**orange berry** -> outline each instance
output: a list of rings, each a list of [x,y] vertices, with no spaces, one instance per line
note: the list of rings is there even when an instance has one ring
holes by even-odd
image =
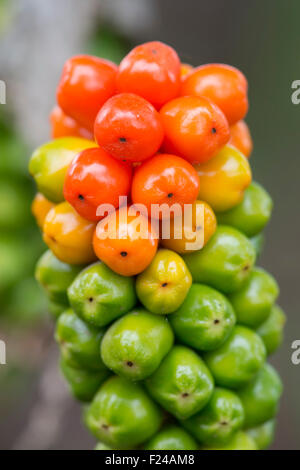
[[[95,119],[101,107],[115,92],[115,83],[117,66],[111,62],[100,58],[88,55],[79,55],[71,58],[65,63],[60,81],[57,90],[57,101],[59,105],[66,114],[74,119],[92,133]]]
[[[160,154],[153,157],[145,162],[135,170],[132,185],[132,202],[135,204],[142,204],[146,206],[149,215],[155,216],[152,209],[152,204],[165,204],[170,207],[178,203],[182,208],[185,203],[186,205],[195,201],[199,192],[199,178],[195,169],[185,160],[177,156],[165,154]],[[163,217],[161,213],[159,218]]]
[[[94,250],[99,259],[109,266],[112,270],[123,276],[132,276],[144,271],[151,262],[154,257],[157,250],[158,240],[147,218],[142,215],[131,215],[129,207],[123,207],[118,210],[109,214],[106,218],[99,222],[95,232],[93,242]],[[143,236],[139,236],[139,232],[141,232]]]
[[[117,76],[117,88],[119,92],[130,92],[140,95],[151,103],[158,109],[165,103],[179,95],[181,82],[180,71],[180,61],[178,56],[173,48],[160,42],[148,42],[134,48],[121,62]]]
[[[236,68],[228,65],[220,64],[207,64],[197,68],[190,74],[186,78],[183,82],[181,93],[182,96],[192,95],[193,96],[199,96],[208,98],[216,104],[224,113],[230,125],[231,125],[244,118],[248,110],[248,99],[247,95],[248,87],[247,81],[244,75]]]
[[[242,152],[248,159],[252,152],[253,148],[253,144],[249,128],[245,121],[242,120],[237,122],[237,123],[230,127],[230,131],[231,135],[229,142],[232,145]]]
[[[93,140],[93,134],[88,130],[84,128],[79,124],[72,118],[66,115],[59,106],[55,106],[50,114],[51,138],[55,139],[63,137],[81,137],[89,140]]]
[[[142,97],[131,93],[122,93],[111,98],[104,104],[97,116],[95,123],[95,137],[98,145],[114,157],[121,160],[140,161],[148,158],[154,155],[159,149],[163,140],[163,129],[160,116],[154,107]]]
[[[207,161],[223,147],[228,142],[230,135],[228,123],[222,111],[213,103],[205,98],[193,97],[191,96],[178,98],[166,104],[160,111],[165,132],[164,148],[166,152],[173,153],[179,155],[193,163],[201,163]]]

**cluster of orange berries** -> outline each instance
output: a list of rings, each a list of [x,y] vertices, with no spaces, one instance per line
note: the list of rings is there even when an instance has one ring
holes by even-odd
[[[128,215],[126,223],[127,236],[120,239],[103,239],[97,235],[96,223],[103,219],[103,213],[96,210],[105,203],[117,209],[118,232],[124,232],[119,212],[141,204],[146,207],[150,216],[152,204],[180,205],[193,204],[193,221],[199,209],[199,200],[204,206],[204,244],[212,236],[216,228],[215,211],[226,211],[242,201],[244,192],[251,182],[251,171],[247,159],[252,151],[252,141],[247,125],[243,120],[248,110],[247,83],[245,76],[236,68],[221,64],[209,64],[194,68],[181,62],[174,49],[160,42],[149,42],[136,47],[124,58],[119,66],[100,58],[84,55],[73,57],[66,62],[57,90],[57,105],[52,112],[50,118],[54,142],[66,137],[83,138],[83,142],[67,143],[73,150],[73,159],[60,169],[59,196],[49,200],[60,203],[47,215],[43,224],[44,240],[60,260],[73,264],[86,264],[98,257],[119,274],[130,276],[140,273],[149,265],[157,250],[159,237],[153,233],[150,221],[148,239],[133,239],[130,226],[135,224],[137,216]],[[180,253],[185,253],[185,240],[176,240],[171,226],[171,239],[160,241],[164,246]],[[40,195],[34,205],[34,211],[38,214],[43,204]],[[119,208],[120,196],[128,197],[128,207]],[[30,170],[35,177],[34,164]]]

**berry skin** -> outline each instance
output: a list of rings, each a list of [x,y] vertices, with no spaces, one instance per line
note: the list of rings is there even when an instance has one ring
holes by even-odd
[[[174,155],[163,154],[159,154],[146,161],[139,167],[135,171],[132,184],[132,200],[134,204],[145,204],[149,215],[155,216],[151,204],[166,204],[170,207],[174,204],[179,204],[182,208],[184,204],[192,204],[196,199],[199,192],[200,182],[196,170],[187,162],[183,159]],[[163,214],[159,213],[160,218],[163,218]]]
[[[228,123],[222,111],[211,101],[202,97],[185,96],[171,101],[162,108],[160,112],[165,133],[164,148],[166,152],[173,153],[182,157],[188,160],[192,163],[201,163],[205,162],[214,156],[228,141],[230,137],[230,132]]]
[[[119,204],[119,197],[128,195],[130,190],[131,182],[131,168],[113,158],[100,148],[93,148],[82,152],[74,159],[69,167],[65,181],[64,188],[64,197],[76,210],[83,218],[93,221],[99,221],[103,216],[97,216],[97,208],[102,204],[110,204],[116,209]]]
[[[99,110],[102,106],[115,92],[115,80],[118,67],[110,61],[87,55],[79,55],[71,58],[65,63],[60,81],[57,90],[57,100],[58,104],[65,113],[87,129],[92,132],[95,119]]]
[[[229,144],[235,147],[248,158],[249,158],[252,152],[253,148],[253,144],[252,139],[249,128],[244,120],[240,120],[235,124],[230,127],[230,132],[231,136],[229,142]]]
[[[62,262],[70,264],[86,264],[96,260],[92,245],[93,234],[95,230],[95,224],[87,221],[81,217],[68,202],[63,202],[50,210],[46,217],[43,227],[43,239],[56,257]]]
[[[228,65],[220,64],[207,64],[197,68],[190,74],[186,78],[183,83],[181,91],[181,96],[199,96],[208,98],[216,104],[224,113],[228,121],[229,125],[233,125],[238,121],[244,118],[248,110],[248,100],[247,96],[248,86],[245,76],[236,68]]]
[[[110,214],[98,224],[94,237],[93,244],[96,255],[115,272],[124,276],[132,276],[138,274],[146,269],[154,257],[157,250],[158,243],[157,236],[152,229],[149,220],[140,214],[136,215],[132,215],[131,208],[123,207],[117,211]],[[114,227],[114,222],[116,222],[116,234],[105,233],[110,229],[111,223]],[[143,236],[137,236],[137,230],[141,230]]]
[[[181,82],[180,71],[180,61],[178,56],[174,49],[167,45],[160,42],[148,42],[134,48],[121,62],[117,76],[117,92],[131,92],[141,96],[150,102],[158,109],[167,102],[173,99],[179,95]]]
[[[160,149],[163,139],[163,129],[160,116],[153,106],[143,98],[137,95],[130,93],[122,93],[111,98],[107,101],[98,113],[95,123],[95,137],[98,145],[115,158],[126,161],[139,161],[144,160],[154,155]]]
[[[93,141],[93,134],[88,130],[84,128],[79,124],[72,118],[66,115],[63,111],[59,106],[55,106],[51,112],[49,117],[51,129],[51,138],[54,139],[64,137],[80,137],[88,139]]]

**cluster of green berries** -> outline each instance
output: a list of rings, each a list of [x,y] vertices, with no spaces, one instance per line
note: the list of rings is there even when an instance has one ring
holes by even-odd
[[[56,317],[55,337],[61,352],[61,369],[75,397],[85,403],[84,416],[86,425],[99,442],[97,449],[193,450],[202,449],[264,449],[271,445],[282,387],[278,374],[266,360],[281,344],[285,315],[276,303],[279,291],[276,281],[269,273],[255,265],[262,241],[262,231],[271,216],[272,202],[265,189],[253,182],[246,191],[242,203],[229,211],[218,215],[218,229],[202,250],[180,256],[171,250],[159,249],[150,266],[137,277],[124,277],[114,272],[100,261],[88,266],[69,265],[58,260],[51,251],[47,251],[38,263],[35,275],[49,296],[52,311]]]

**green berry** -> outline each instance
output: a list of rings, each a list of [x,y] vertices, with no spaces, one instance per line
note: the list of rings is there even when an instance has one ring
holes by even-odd
[[[92,371],[84,369],[81,369],[70,367],[62,358],[60,362],[60,367],[63,374],[69,385],[71,392],[77,400],[84,402],[90,402],[93,398],[99,389],[102,383],[108,378],[109,372],[105,369],[98,371]]]
[[[272,212],[273,204],[271,197],[261,185],[253,181],[245,191],[243,200],[240,204],[228,211],[217,214],[218,223],[231,226],[239,230],[249,237],[253,237],[263,230],[269,221]]]
[[[105,326],[129,311],[136,303],[136,298],[134,282],[134,278],[121,276],[114,272],[102,262],[98,262],[88,267],[78,275],[68,290],[68,295],[70,303],[75,312],[84,320],[95,326],[100,327]]]
[[[245,431],[255,442],[259,450],[264,450],[269,448],[273,441],[274,437],[276,423],[275,420],[270,420],[256,427],[248,429]]]
[[[237,230],[231,227],[219,226],[213,236],[204,248],[193,253],[188,254],[183,257],[192,275],[194,282],[207,284],[225,293],[233,292],[241,288],[248,277],[255,262],[255,251],[249,239],[243,234]]]
[[[59,261],[49,249],[40,258],[36,266],[35,276],[38,282],[42,285],[51,301],[61,304],[68,305],[67,289],[81,270],[82,270],[82,266],[72,265]]]
[[[182,424],[200,443],[209,444],[223,443],[228,441],[234,436],[235,432],[242,428],[244,420],[244,410],[240,399],[234,392],[220,388],[216,388],[213,393],[211,398],[208,404],[201,412],[182,422]]]
[[[221,347],[213,351],[204,354],[204,358],[209,368],[213,375],[217,385],[234,389],[242,386],[252,379],[263,365],[266,357],[266,349],[262,340],[254,331],[242,326],[236,326],[231,335]]]
[[[92,402],[86,416],[86,421],[89,429],[96,437],[105,444],[114,448],[132,448],[141,444],[146,441],[158,431],[162,421],[162,415],[159,409],[148,396],[140,385],[131,382],[121,377],[114,376],[106,381],[102,386]]]
[[[266,320],[271,313],[271,309],[278,296],[279,292],[278,284],[272,276],[264,270],[256,267],[252,271],[248,279],[244,285],[240,290],[229,295],[229,299],[233,305],[237,318],[238,323],[242,324],[251,328],[256,328]]]
[[[151,375],[158,367],[162,360],[172,347],[173,343],[173,332],[166,318],[164,317],[152,314],[143,309],[136,309],[121,318],[111,325],[104,337],[101,346],[101,354],[103,361],[107,367],[116,373],[132,380],[142,380]]]
[[[144,448],[146,450],[197,450],[198,446],[195,440],[183,429],[178,426],[169,426],[161,430],[153,437],[147,442]]]
[[[256,331],[262,339],[266,347],[268,355],[272,354],[279,348],[283,341],[283,331],[286,320],[286,317],[282,309],[278,305],[274,305],[271,310],[271,312],[266,321],[260,325]]]
[[[206,405],[210,398],[214,387],[213,379],[205,364],[199,356],[190,349],[178,345],[173,348],[163,360],[160,366],[146,382],[146,386],[151,396],[165,409],[179,419],[185,419],[198,412]]]
[[[258,450],[258,449],[255,442],[252,438],[251,436],[244,432],[240,431],[239,431],[227,442],[223,444],[216,445],[208,447],[207,446],[202,449],[205,450],[232,450],[237,451],[241,450],[245,451],[254,450]]]
[[[191,274],[182,258],[176,253],[170,250],[164,249],[160,249],[149,266],[137,277],[136,284],[137,295],[142,304],[152,313],[161,314],[168,314],[178,309],[184,300],[188,292],[192,282]]]
[[[226,297],[216,290],[208,286],[199,284],[193,284],[185,300],[179,309],[173,314],[169,316],[170,323],[179,341],[198,350],[206,351],[218,348],[229,336],[232,331],[236,321],[235,313],[230,303]]]
[[[104,370],[105,368],[100,355],[100,345],[104,334],[104,330],[95,328],[85,323],[76,315],[71,308],[60,315],[57,321],[56,327],[55,338],[60,346],[61,352],[65,362],[72,367],[77,368],[84,368],[90,370]]]
[[[246,428],[257,426],[275,417],[278,411],[279,403],[282,392],[282,383],[279,376],[273,367],[269,364],[265,364],[252,381],[238,391],[238,394],[243,404],[245,412],[245,426]]]

